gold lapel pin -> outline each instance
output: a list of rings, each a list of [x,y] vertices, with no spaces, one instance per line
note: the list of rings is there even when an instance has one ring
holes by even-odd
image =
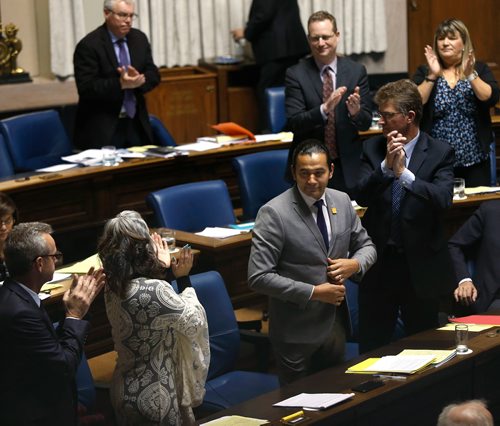
[[[337,209],[334,207],[332,207],[331,210],[332,214],[335,214],[333,215],[337,214]]]

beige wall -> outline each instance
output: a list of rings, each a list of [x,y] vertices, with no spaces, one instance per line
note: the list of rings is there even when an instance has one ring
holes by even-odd
[[[26,69],[33,76],[50,76],[50,48],[48,0],[0,0],[3,25],[13,21],[20,29],[18,36],[23,41],[23,49],[18,58],[18,65]],[[366,65],[369,74],[384,73],[406,72],[408,68],[407,37],[406,0],[386,0],[388,50],[384,54],[372,55],[364,55],[358,59]],[[103,0],[84,0],[86,30],[91,31],[103,22],[102,8]]]

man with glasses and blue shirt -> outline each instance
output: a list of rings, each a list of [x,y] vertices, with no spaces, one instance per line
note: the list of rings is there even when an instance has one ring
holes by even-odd
[[[358,203],[368,208],[362,221],[377,249],[377,262],[365,275],[359,287],[359,314],[360,352],[365,352],[390,342],[399,314],[403,321],[406,333],[411,334],[438,326],[439,296],[447,294],[451,297],[451,271],[443,222],[443,211],[452,205],[454,150],[445,142],[431,137],[419,129],[423,109],[421,97],[415,84],[408,79],[385,84],[374,97],[378,106],[383,134],[366,140],[363,145],[362,162],[355,196]]]
[[[153,140],[144,94],[151,90],[159,84],[160,78],[158,70],[153,61],[150,44],[145,34],[131,25],[136,17],[134,0],[104,0],[104,13],[105,23],[84,37],[76,47],[74,55],[75,78],[79,95],[79,100],[75,126],[74,141],[79,148],[100,148],[107,145],[125,147],[152,144]]]
[[[337,55],[337,47],[340,37],[335,17],[323,10],[312,14],[308,21],[308,38],[312,56],[287,70],[285,82],[286,90],[286,113],[289,127],[295,136],[290,150],[289,163],[291,165],[291,155],[300,141],[311,138],[321,140],[328,148],[335,165],[335,173],[328,186],[351,194],[356,182],[356,175],[359,168],[362,143],[358,136],[358,130],[367,130],[371,123],[372,114],[367,75],[365,67],[345,57]]]
[[[101,270],[94,272],[92,268],[87,275],[73,278],[72,284],[63,297],[65,317],[55,329],[37,294],[45,282],[52,280],[56,265],[62,258],[51,235],[51,226],[44,223],[20,223],[10,232],[5,245],[5,259],[10,276],[0,288],[0,339],[2,346],[0,353],[0,424],[4,426],[25,425],[69,426],[78,424],[76,407],[77,403],[75,376],[83,351],[83,347],[90,323],[84,319],[91,304],[104,284],[104,275]]]

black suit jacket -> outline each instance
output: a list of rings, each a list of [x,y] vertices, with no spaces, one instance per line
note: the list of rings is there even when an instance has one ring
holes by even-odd
[[[338,57],[336,83],[336,87],[347,86],[347,91],[335,109],[336,138],[339,155],[341,159],[344,176],[347,187],[351,188],[355,186],[357,175],[359,169],[362,144],[358,135],[358,130],[367,130],[371,123],[372,113],[371,108],[372,104],[369,89],[366,70],[364,66],[344,57]],[[320,107],[323,102],[322,98],[323,86],[320,76],[320,72],[312,56],[287,70],[286,79],[286,111],[288,127],[294,134],[294,139],[290,149],[289,164],[291,164],[293,150],[298,143],[306,139],[314,138],[324,142],[324,133],[325,123],[321,114]],[[356,86],[360,86],[361,110],[354,119],[350,119],[345,102]]]
[[[500,200],[483,202],[474,213],[449,240],[448,245],[455,273],[455,284],[466,278],[471,278],[478,291],[478,297],[472,308],[477,312],[485,312],[494,299],[500,297]],[[475,270],[473,275],[467,268],[467,259],[474,260]]]
[[[67,319],[55,330],[44,308],[39,308],[27,291],[12,280],[8,278],[0,289],[0,422],[2,426],[19,425],[28,426],[32,425],[69,426],[76,424],[76,397],[75,374],[81,359],[84,342],[89,326],[88,321]]]
[[[250,10],[249,17],[244,34],[246,39],[252,43],[252,48],[256,62],[260,64],[284,58],[302,57],[309,52],[309,46],[307,40],[300,18],[299,8],[296,0],[253,0]]]
[[[123,101],[124,92],[120,86],[120,77],[117,69],[119,65],[107,27],[103,24],[83,38],[77,45],[74,54],[74,62],[75,78],[79,95],[79,100],[75,128],[74,141],[76,146],[83,148],[99,148],[105,145],[109,145],[119,119],[119,115]],[[153,140],[147,111],[145,103],[144,94],[154,88],[160,81],[159,72],[152,59],[151,48],[145,34],[133,27],[127,35],[127,42],[132,66],[145,75],[146,83],[142,86],[134,90],[137,102],[137,116],[149,139],[143,144],[152,144]]]
[[[408,168],[416,175],[412,190],[405,190],[400,207],[401,229],[402,244],[415,290],[420,297],[437,297],[440,293],[450,291],[450,265],[442,218],[444,210],[451,206],[453,193],[453,168],[454,154],[452,149],[446,142],[432,138],[422,131],[416,144]],[[392,209],[392,182],[394,178],[383,176],[381,165],[386,153],[386,139],[383,135],[366,140],[363,144],[362,162],[357,189],[356,199],[359,204],[368,208],[363,218],[362,222],[376,246],[379,261],[382,257],[390,235]],[[375,285],[379,279],[377,264],[365,276],[360,291],[366,286]]]

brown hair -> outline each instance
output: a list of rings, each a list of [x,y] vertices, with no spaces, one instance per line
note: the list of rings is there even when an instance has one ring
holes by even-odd
[[[415,115],[414,123],[418,125],[421,119],[423,110],[422,99],[418,91],[416,84],[407,79],[397,80],[386,84],[379,89],[375,95],[374,100],[377,105],[382,105],[391,102],[393,103],[395,108],[399,110],[402,114],[408,115],[409,111],[414,111]]]
[[[326,11],[322,10],[320,11],[315,12],[309,17],[308,21],[307,26],[309,30],[309,27],[312,22],[316,22],[328,20],[332,22],[333,30],[336,34],[338,32],[336,18],[331,14]]]

